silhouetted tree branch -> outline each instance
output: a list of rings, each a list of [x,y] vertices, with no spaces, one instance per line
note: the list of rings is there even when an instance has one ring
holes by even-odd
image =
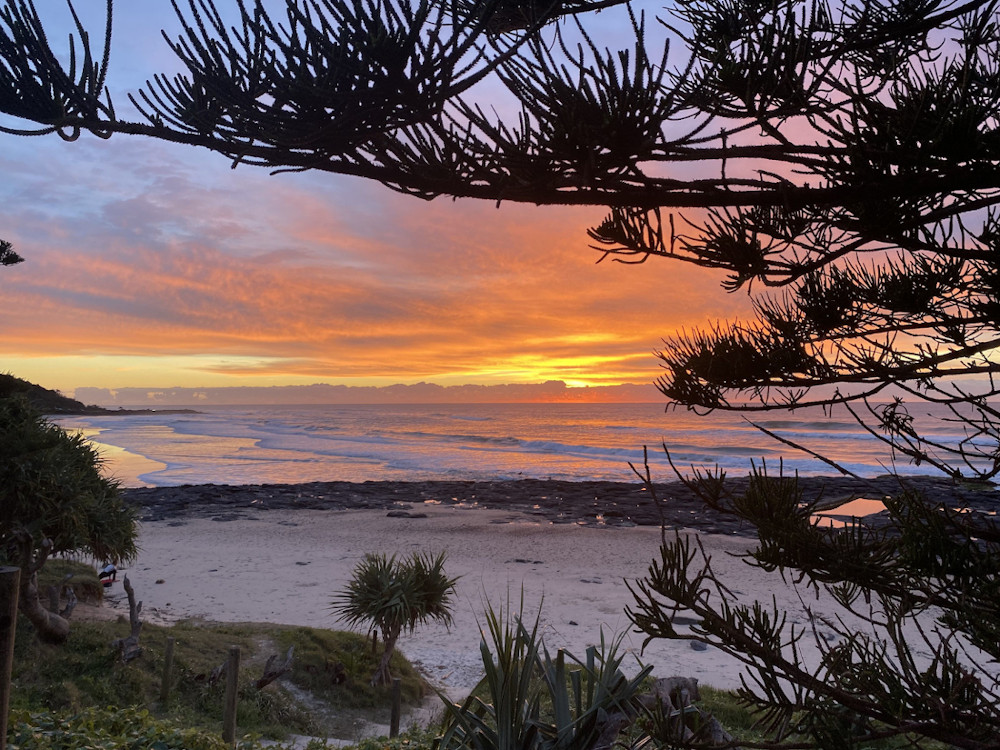
[[[176,7],[181,33],[164,37],[185,71],[172,77],[153,73],[143,89],[129,96],[140,118],[121,119],[106,92],[112,25],[110,1],[101,45],[95,45],[75,14],[68,66],[52,49],[33,1],[7,0],[0,15],[0,111],[29,124],[8,133],[135,134],[208,148],[232,160],[279,171],[315,169],[373,179],[404,193],[428,199],[441,195],[548,204],[607,205],[612,213],[589,234],[600,253],[628,263],[659,256],[723,271],[726,289],[752,294],[755,318],[672,336],[658,353],[666,369],[658,387],[675,404],[697,409],[760,410],[910,396],[951,407],[963,438],[943,452],[924,442],[900,440],[896,422],[866,421],[899,454],[958,476],[996,476],[1000,451],[987,401],[996,394],[1000,240],[997,115],[1000,99],[1000,39],[995,1],[921,0],[913,3],[677,0],[655,20],[614,0],[413,0],[288,0],[280,14],[257,0],[191,0]],[[625,50],[607,50],[598,43],[602,12],[618,12],[631,24],[633,41]],[[481,100],[484,82],[505,92],[511,106],[495,108]],[[707,212],[665,213],[686,206]]]
[[[840,403],[893,453],[960,478],[1000,474],[997,349],[1000,344],[1000,5],[994,0],[844,1],[675,0],[658,18],[611,0],[287,0],[281,16],[256,0],[192,0],[176,6],[181,33],[164,36],[185,71],[173,77],[155,74],[131,98],[139,118],[120,118],[105,91],[110,55],[111,4],[100,51],[79,22],[66,66],[51,48],[32,0],[5,0],[0,16],[0,111],[27,126],[3,128],[14,134],[134,134],[207,148],[233,161],[279,171],[312,169],[363,177],[420,198],[447,196],[543,204],[602,205],[611,213],[588,234],[601,256],[628,263],[661,257],[723,272],[725,289],[751,295],[753,317],[672,336],[663,343],[661,390],[674,404],[700,410],[763,411]],[[997,681],[967,657],[998,658],[996,519],[957,513],[905,492],[889,502],[890,530],[857,525],[835,533],[809,523],[818,501],[802,498],[792,479],[759,474],[744,495],[728,496],[723,476],[699,472],[692,481],[706,503],[755,524],[761,533],[753,563],[801,576],[870,620],[881,641],[833,621],[812,630],[791,630],[778,610],[730,605],[727,588],[691,541],[665,539],[659,558],[636,588],[635,622],[652,637],[695,638],[717,645],[753,670],[745,698],[761,708],[775,746],[849,748],[890,735],[964,748],[997,748]],[[608,50],[599,43],[600,13],[620,5],[633,39],[626,49]],[[929,433],[906,399],[944,410],[951,436]],[[672,615],[690,609],[702,622],[689,633],[675,630]],[[821,662],[807,665],[798,650],[806,638],[816,642]],[[935,608],[939,630],[919,629],[928,608]],[[482,94],[486,86],[508,98],[497,108]]]
[[[739,693],[772,739],[751,746],[773,748],[814,747],[834,749],[870,747],[873,742],[895,738],[922,748],[931,740],[949,747],[980,750],[1000,748],[1000,689],[995,664],[1000,655],[1000,529],[995,515],[934,504],[901,484],[900,495],[885,500],[889,518],[879,525],[857,519],[842,528],[817,525],[812,515],[831,506],[820,498],[805,498],[795,478],[755,470],[745,491],[733,491],[723,472],[699,471],[682,479],[708,506],[755,526],[760,540],[744,559],[749,565],[780,574],[784,585],[798,585],[810,621],[798,624],[774,604],[738,601],[727,583],[717,576],[700,536],[666,535],[646,576],[629,585],[636,601],[627,613],[647,638],[702,641],[738,659],[746,668]],[[842,608],[843,614],[822,618],[808,607],[813,594],[821,592]],[[713,745],[676,736],[673,747],[707,748]],[[639,477],[659,503],[647,470]]]
[[[0,265],[7,266],[23,262],[24,258],[14,251],[11,242],[4,240],[0,240]]]

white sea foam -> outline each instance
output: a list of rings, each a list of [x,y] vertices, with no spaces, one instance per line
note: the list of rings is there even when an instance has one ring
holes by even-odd
[[[780,459],[785,471],[807,475],[831,473],[831,468],[820,460],[774,441],[737,416],[717,413],[702,417],[679,411],[664,412],[661,404],[479,404],[445,407],[441,405],[273,406],[203,408],[198,414],[146,414],[63,418],[60,423],[70,429],[83,429],[99,445],[115,447],[107,452],[108,464],[126,486],[201,483],[225,484],[322,481],[546,478],[572,480],[635,481],[629,463],[640,464],[647,444],[655,479],[673,479],[661,447],[665,443],[678,467],[717,466],[734,475],[746,473],[754,460],[776,470]],[[826,421],[816,411],[760,422],[763,426],[813,450],[836,459],[856,473],[869,476],[884,473],[890,462],[885,446],[854,423],[841,419]],[[903,472],[927,473],[927,468],[903,465],[895,467]]]

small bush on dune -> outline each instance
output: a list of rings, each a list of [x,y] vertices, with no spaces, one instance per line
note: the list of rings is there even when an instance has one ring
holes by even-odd
[[[364,709],[385,704],[386,688],[372,685],[370,679],[377,661],[369,639],[355,633],[311,628],[285,629],[274,636],[278,651],[283,653],[289,646],[295,645],[295,656],[292,667],[291,678],[296,684],[327,703],[334,709]],[[427,683],[407,660],[398,652],[393,654],[389,664],[392,674],[401,680],[401,696],[404,704],[416,705],[429,693]]]

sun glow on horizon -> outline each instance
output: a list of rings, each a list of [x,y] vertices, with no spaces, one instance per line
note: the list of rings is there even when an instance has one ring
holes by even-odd
[[[319,383],[357,387],[380,387],[429,383],[444,387],[471,385],[534,385],[558,381],[573,389],[650,383],[656,369],[637,367],[605,372],[590,369],[630,358],[596,357],[565,357],[548,362],[528,357],[511,366],[493,369],[486,368],[448,373],[427,373],[405,378],[393,375],[324,378],[312,372],[299,374],[283,366],[282,360],[265,361],[255,358],[216,357],[209,355],[184,356],[71,355],[4,359],[4,370],[17,376],[71,396],[77,388],[99,388],[111,390],[134,388],[205,388],[307,386]]]
[[[67,394],[78,388],[274,386],[325,383],[372,386],[419,383],[499,385],[561,381],[574,388],[651,383],[661,372],[653,352],[664,335],[714,319],[738,317],[750,308],[747,298],[718,291],[719,278],[706,270],[664,262],[635,265],[595,262],[600,256],[587,246],[586,229],[602,220],[604,208],[514,206],[472,201],[417,201],[360,179],[310,173],[273,175],[179,146],[124,137],[104,141],[84,135],[75,145],[44,139],[10,139],[4,153],[6,181],[0,187],[0,227],[27,261],[0,271],[0,299],[6,314],[0,341],[2,370]]]

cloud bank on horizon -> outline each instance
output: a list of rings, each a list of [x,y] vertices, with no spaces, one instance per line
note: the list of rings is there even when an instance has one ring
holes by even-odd
[[[13,242],[26,263],[0,270],[0,299],[6,319],[0,338],[4,370],[54,389],[147,387],[167,383],[183,387],[307,385],[318,381],[368,387],[427,381],[440,385],[563,382],[571,386],[651,382],[659,372],[653,352],[664,334],[746,312],[746,298],[720,293],[716,275],[660,260],[637,266],[595,262],[599,256],[587,246],[585,228],[602,220],[604,209],[565,209],[442,200],[426,203],[359,180],[319,173],[270,175],[249,166],[233,170],[222,156],[150,140],[117,136],[106,142],[86,135],[74,144],[56,138],[5,138],[0,158],[0,236]],[[110,81],[131,90],[152,74],[170,70],[171,58],[158,29],[177,29],[168,3],[119,5]],[[123,90],[113,91],[119,106],[126,104]]]
[[[233,386],[214,388],[124,388],[120,389],[78,388],[75,397],[88,405],[128,408],[198,407],[260,404],[281,405],[360,404],[536,403],[582,403],[595,402],[636,403],[661,401],[659,393],[652,384],[640,385],[631,384],[570,388],[562,380],[542,383],[481,385],[475,384],[445,386],[423,382],[379,387],[320,384],[269,387]]]

